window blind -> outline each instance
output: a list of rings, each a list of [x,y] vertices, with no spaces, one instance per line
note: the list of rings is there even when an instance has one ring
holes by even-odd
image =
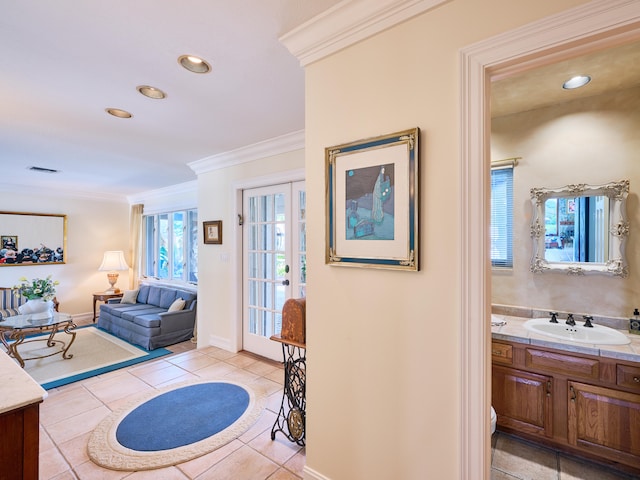
[[[511,162],[510,164],[501,164],[498,166],[492,166],[491,173],[491,228],[490,233],[491,247],[491,259],[493,267],[504,267],[509,268],[513,267],[513,254],[512,250],[513,240],[513,167],[515,163]]]

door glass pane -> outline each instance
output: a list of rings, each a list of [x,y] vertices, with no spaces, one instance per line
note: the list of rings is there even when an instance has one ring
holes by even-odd
[[[197,211],[193,210],[188,210],[188,249],[189,253],[188,258],[188,268],[187,281],[197,283],[198,279],[198,242],[197,240],[198,230]]]
[[[287,277],[286,266],[286,259],[284,253],[278,253],[274,255],[276,262],[276,279],[281,282],[283,280]]]
[[[306,297],[306,191],[299,191],[298,196],[298,247],[297,257],[298,261],[298,298]]]
[[[262,215],[260,219],[262,221],[273,221],[274,219],[273,195],[267,195],[263,197],[262,208]]]

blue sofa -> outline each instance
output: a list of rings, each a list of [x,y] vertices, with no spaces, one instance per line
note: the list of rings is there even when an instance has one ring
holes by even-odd
[[[101,305],[99,318],[97,326],[129,342],[150,350],[178,343],[192,338],[194,332],[196,317],[197,293],[162,285],[141,285],[134,303],[121,303],[121,299],[110,299],[108,303]],[[185,304],[183,309],[175,311],[168,311],[170,306],[178,299],[184,300]]]

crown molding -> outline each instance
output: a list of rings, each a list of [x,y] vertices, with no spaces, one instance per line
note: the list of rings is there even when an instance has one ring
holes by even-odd
[[[280,41],[299,60],[301,65],[305,66],[411,18],[451,0],[347,0],[338,4],[313,18],[280,37]]]
[[[187,164],[197,175],[211,171],[220,169],[293,151],[304,149],[304,130],[300,130],[264,141],[256,143],[234,150],[213,155]]]
[[[172,204],[176,206],[176,209],[185,208],[195,208],[194,200],[191,200],[191,197],[196,198],[197,192],[197,180],[187,182],[144,192],[138,193],[134,195],[127,196],[128,203],[132,205],[137,204],[161,203],[164,198],[172,198]],[[175,201],[176,197],[184,199],[184,203],[180,205],[176,205]]]

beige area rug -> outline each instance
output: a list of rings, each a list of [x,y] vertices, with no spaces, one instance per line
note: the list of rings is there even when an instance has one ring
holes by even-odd
[[[170,350],[162,349],[147,351],[131,344],[93,326],[75,329],[76,337],[66,354],[74,356],[69,359],[63,359],[60,352],[44,358],[25,360],[25,371],[46,389],[50,389],[87,378],[169,354]],[[48,334],[27,339],[43,339],[36,341],[30,341],[19,346],[18,351],[23,358],[42,356],[61,350],[60,344],[53,347],[46,347],[46,340]],[[71,336],[63,332],[58,332],[53,339],[67,343],[71,340]]]
[[[265,391],[257,386],[251,388],[243,384],[227,380],[209,380],[182,382],[141,396],[113,412],[101,422],[91,434],[87,448],[90,459],[95,463],[105,468],[123,471],[136,471],[151,470],[170,466],[185,462],[209,453],[235,439],[249,429],[259,418],[265,407],[267,396]],[[249,403],[245,411],[238,419],[223,430],[216,434],[194,443],[166,450],[148,451],[139,451],[124,447],[117,441],[116,432],[120,423],[132,412],[146,402],[169,392],[195,385],[217,382],[236,385],[246,390],[249,395]],[[192,413],[186,408],[174,414],[188,416]],[[148,425],[149,435],[154,436],[153,425]],[[202,422],[206,422],[208,418],[202,418]]]

